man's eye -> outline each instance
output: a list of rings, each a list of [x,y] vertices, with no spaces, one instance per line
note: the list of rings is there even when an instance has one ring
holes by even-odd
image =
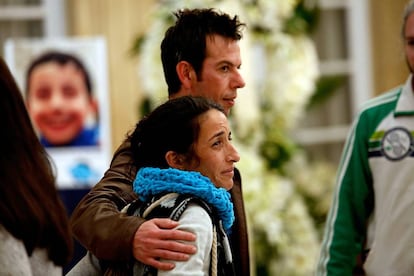
[[[223,66],[221,69],[222,71],[227,72],[231,69],[230,68],[229,66]]]

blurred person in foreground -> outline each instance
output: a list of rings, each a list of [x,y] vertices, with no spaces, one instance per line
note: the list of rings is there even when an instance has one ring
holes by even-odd
[[[0,59],[0,86],[1,90],[0,111],[0,123],[3,127],[2,140],[0,147],[0,163],[1,167],[0,178],[0,275],[62,275],[62,267],[69,262],[73,251],[73,241],[70,233],[66,211],[55,186],[55,179],[50,161],[33,128],[21,93],[12,75],[3,59]]]

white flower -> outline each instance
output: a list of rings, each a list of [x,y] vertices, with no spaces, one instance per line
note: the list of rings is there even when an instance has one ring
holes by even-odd
[[[254,1],[250,0],[242,0],[246,8],[246,12],[248,16],[248,21],[249,25],[262,28],[276,32],[280,32],[282,29],[284,20],[289,17],[292,13],[294,8],[298,1],[296,0],[258,0]]]
[[[285,34],[273,35],[267,46],[268,53],[267,74],[267,80],[265,91],[265,97],[272,106],[269,116],[272,116],[274,121],[278,122],[277,127],[287,129],[294,128],[301,117],[305,107],[315,87],[315,81],[319,74],[316,50],[312,42],[308,37],[302,36],[290,36]]]
[[[167,28],[167,26],[165,22],[161,20],[155,20],[145,37],[141,50],[139,71],[138,72],[142,89],[146,97],[148,97],[157,105],[168,97],[167,91],[167,86],[164,78],[161,61],[160,45],[165,32]]]

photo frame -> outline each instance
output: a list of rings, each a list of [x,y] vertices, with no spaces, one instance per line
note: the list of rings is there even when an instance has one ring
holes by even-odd
[[[26,101],[26,76],[28,68],[34,59],[49,51],[55,51],[73,55],[81,61],[89,75],[92,88],[92,95],[96,101],[96,115],[93,119],[97,143],[83,144],[79,143],[68,145],[44,145],[54,165],[58,188],[68,189],[73,188],[89,188],[97,183],[102,177],[109,166],[112,152],[111,150],[110,111],[108,87],[108,75],[106,42],[103,37],[83,37],[81,38],[69,38],[35,39],[30,38],[12,39],[7,40],[4,47],[5,59],[20,88]],[[32,122],[41,139],[43,138],[40,124],[37,126],[32,116]]]

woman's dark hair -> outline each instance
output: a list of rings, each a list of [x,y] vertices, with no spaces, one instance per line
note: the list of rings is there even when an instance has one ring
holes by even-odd
[[[69,228],[67,214],[64,206],[59,197],[55,184],[55,179],[49,157],[37,137],[24,104],[23,98],[13,77],[3,59],[0,57],[0,87],[1,91],[0,108],[0,123],[3,129],[0,147],[0,223],[16,238],[22,240],[29,256],[35,248],[43,248],[47,249],[49,257],[56,265],[63,265],[70,261],[73,251],[73,242]]]
[[[85,66],[79,58],[71,54],[57,51],[48,51],[36,57],[30,64],[26,72],[26,94],[29,93],[30,87],[30,77],[34,69],[38,66],[51,62],[56,63],[61,66],[63,66],[69,63],[73,63],[77,69],[81,71],[84,77],[85,84],[87,89],[87,91],[90,97],[92,96],[92,91],[93,91],[91,79],[89,75],[88,71]]]
[[[208,99],[200,97],[185,96],[170,100],[159,106],[147,116],[138,122],[134,131],[129,137],[133,156],[133,162],[137,169],[144,167],[148,167],[169,168],[164,155],[169,151],[173,151],[184,155],[189,159],[196,157],[193,153],[192,149],[193,143],[197,140],[200,127],[198,117],[211,109],[215,109],[226,114],[220,105]]]
[[[192,65],[198,77],[200,77],[203,62],[206,56],[206,41],[209,36],[218,35],[232,40],[239,41],[242,37],[242,28],[246,25],[240,22],[237,16],[231,17],[228,14],[220,12],[210,8],[206,9],[186,9],[180,10],[174,13],[176,20],[175,25],[171,26],[166,32],[163,40],[161,44],[161,56],[165,79],[168,86],[168,92],[170,96],[178,92],[180,88],[181,83],[176,72],[176,65],[181,61],[187,61]]]

